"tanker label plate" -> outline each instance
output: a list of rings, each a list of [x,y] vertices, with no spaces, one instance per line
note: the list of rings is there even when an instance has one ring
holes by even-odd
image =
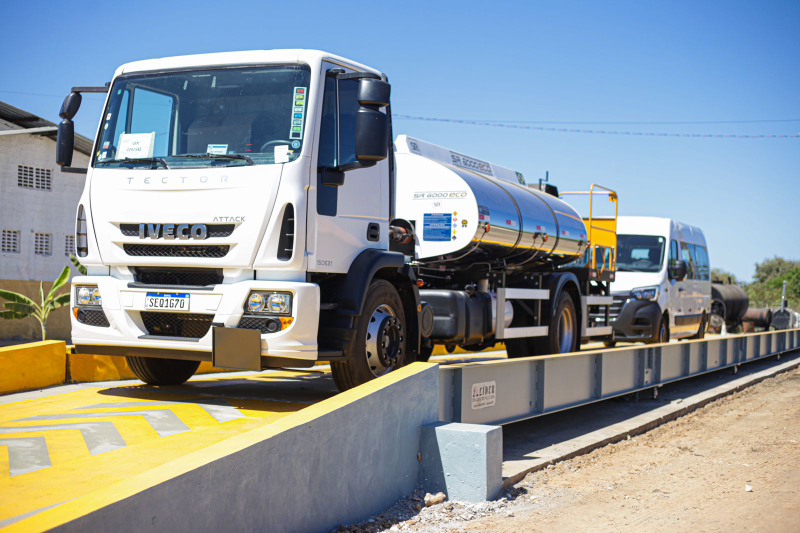
[[[425,213],[423,224],[423,240],[428,241],[449,241],[455,237],[451,237],[452,233],[452,214],[448,213]]]

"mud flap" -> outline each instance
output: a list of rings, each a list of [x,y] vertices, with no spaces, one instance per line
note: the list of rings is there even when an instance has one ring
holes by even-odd
[[[218,327],[212,327],[212,363],[214,367],[232,369],[261,371],[261,337],[260,330]]]

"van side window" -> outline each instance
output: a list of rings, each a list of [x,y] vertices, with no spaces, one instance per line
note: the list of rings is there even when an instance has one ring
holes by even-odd
[[[692,254],[690,250],[690,245],[686,244],[688,243],[681,242],[681,259],[686,263],[687,267],[687,272],[686,279],[695,279],[695,271],[694,262],[692,258]]]
[[[707,250],[705,247],[699,245],[695,245],[698,271],[696,279],[706,281],[710,280],[710,263]]]
[[[678,245],[676,240],[671,240],[668,266],[671,268],[676,266],[677,262],[680,258],[678,250]]]

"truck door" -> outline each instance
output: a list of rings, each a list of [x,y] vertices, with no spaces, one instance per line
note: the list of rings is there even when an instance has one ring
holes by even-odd
[[[687,273],[686,278],[682,281],[678,282],[679,289],[679,316],[676,316],[676,323],[680,331],[684,333],[689,332],[693,332],[696,328],[691,317],[696,314],[699,306],[697,299],[696,282],[696,268],[690,244],[680,241],[681,253],[681,259],[687,264]]]
[[[366,248],[388,248],[388,218],[389,214],[388,195],[388,164],[383,162],[371,167],[353,170],[346,172],[343,186],[336,187],[323,185],[320,169],[324,166],[330,168],[356,161],[354,146],[356,113],[359,107],[357,99],[358,80],[338,80],[333,76],[326,76],[323,82],[323,100],[316,173],[316,206],[311,205],[310,210],[316,209],[316,235],[314,255],[309,263],[309,271],[346,273],[355,257]],[[324,67],[325,71],[341,66],[326,63]]]
[[[672,333],[676,333],[680,331],[676,319],[681,313],[681,297],[684,292],[679,290],[683,287],[682,282],[674,279],[668,279],[668,289],[667,308],[670,318],[670,329]],[[671,239],[670,244],[668,269],[673,268],[681,258],[679,245],[677,239]]]

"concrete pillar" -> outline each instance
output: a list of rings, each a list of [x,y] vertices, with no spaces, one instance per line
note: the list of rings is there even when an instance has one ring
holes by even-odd
[[[444,492],[450,500],[457,500],[477,502],[495,499],[502,486],[502,429],[498,426],[439,422],[421,427],[421,457],[420,481],[424,490],[431,493]]]

